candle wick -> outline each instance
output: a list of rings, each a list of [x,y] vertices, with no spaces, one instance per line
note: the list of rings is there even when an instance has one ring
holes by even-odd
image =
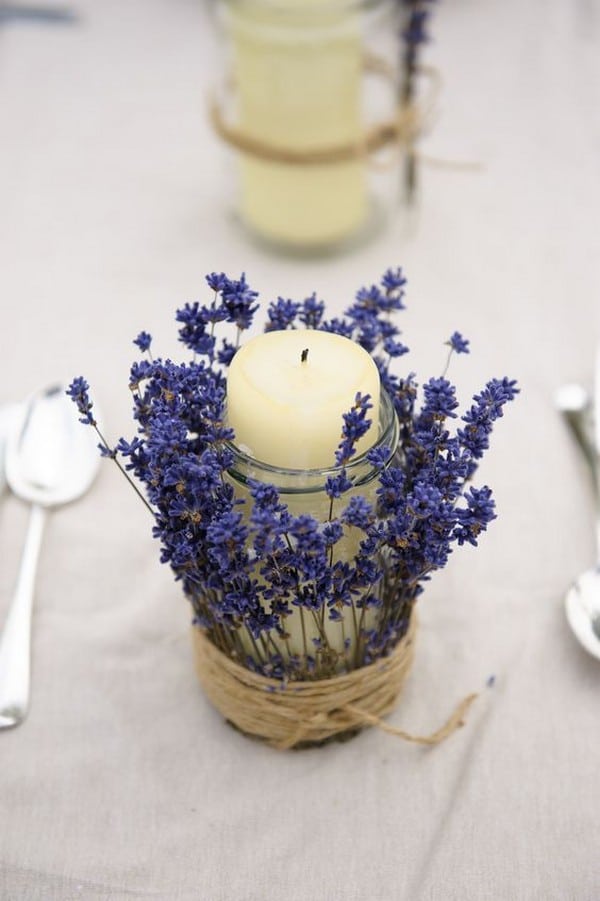
[[[307,362],[307,361],[309,350],[307,347],[306,349],[302,350],[301,355],[301,363],[303,363]]]

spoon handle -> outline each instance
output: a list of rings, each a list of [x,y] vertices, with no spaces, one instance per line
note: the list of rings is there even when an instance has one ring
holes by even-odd
[[[595,478],[596,490],[595,494],[596,508],[596,536],[597,564],[600,564],[600,345],[596,349],[594,377],[594,392],[593,411],[594,427],[593,452],[594,456],[593,467],[595,474]]]
[[[34,504],[31,509],[29,524],[20,566],[16,589],[0,640],[0,729],[18,725],[26,716],[29,704],[31,631],[32,609],[36,569],[46,516],[46,510],[42,507]]]
[[[590,411],[587,409],[583,410],[571,410],[563,411],[563,416],[571,431],[589,467],[593,480],[595,489],[598,489],[598,470],[596,450],[590,422],[591,418]]]

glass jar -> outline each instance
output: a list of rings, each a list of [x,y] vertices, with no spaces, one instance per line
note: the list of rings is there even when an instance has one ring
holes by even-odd
[[[381,471],[392,464],[398,465],[400,460],[399,425],[393,404],[388,394],[382,389],[381,397],[378,436],[373,448],[388,450],[381,465],[375,466],[363,454],[346,464],[345,471],[353,486],[340,498],[332,502],[324,489],[327,479],[340,473],[340,468],[303,470],[287,469],[266,464],[253,458],[232,444],[227,445],[234,459],[228,471],[230,482],[238,499],[244,502],[243,510],[250,511],[253,502],[250,493],[250,482],[261,482],[277,487],[281,500],[293,516],[309,514],[323,524],[338,515],[353,495],[363,495],[375,509]],[[359,622],[354,604],[351,608],[345,608],[339,621],[329,621],[325,616],[318,628],[310,618],[303,619],[302,610],[296,607],[286,619],[286,630],[289,634],[287,653],[301,657],[306,653],[305,648],[325,634],[327,644],[342,660],[345,653],[352,655],[361,631],[377,628],[378,608],[362,609]],[[351,564],[365,533],[355,527],[345,526],[343,538],[335,545],[335,560]],[[247,641],[244,648],[248,654],[253,655],[252,647]]]
[[[373,156],[389,145],[396,148],[398,33],[394,0],[221,0],[221,21],[227,40],[225,90],[213,109],[213,121],[219,134],[237,150],[237,202],[240,219],[254,234],[271,244],[290,249],[316,251],[335,249],[360,235],[367,235],[382,218],[384,198],[390,199],[390,164],[382,180],[381,165],[372,171]]]

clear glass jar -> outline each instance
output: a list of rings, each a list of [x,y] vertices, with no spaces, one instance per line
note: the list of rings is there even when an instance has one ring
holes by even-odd
[[[394,136],[398,95],[397,66],[399,52],[395,2],[386,0],[220,0],[221,23],[227,39],[225,93],[213,108],[213,120],[222,137],[237,149],[237,204],[241,220],[253,233],[272,245],[311,252],[336,249],[357,236],[368,234],[383,217],[382,199],[390,199],[390,164],[382,179],[381,166],[372,167],[373,155],[382,149],[389,160],[386,144],[397,147]]]
[[[238,494],[249,497],[246,487],[250,481],[258,481],[275,486],[293,515],[306,511],[321,521],[325,521],[329,514],[329,499],[325,492],[325,485],[328,478],[339,473],[341,468],[319,469],[290,469],[271,465],[255,459],[232,443],[228,443],[228,449],[233,453],[234,461],[228,472]],[[392,401],[386,391],[381,389],[378,435],[374,445],[368,450],[387,448],[384,467],[388,467],[399,451],[399,424]],[[357,456],[346,465],[345,471],[353,486],[346,498],[358,493],[368,496],[373,503],[381,469],[369,462],[365,453]]]
[[[336,516],[347,504],[352,495],[363,495],[375,508],[377,499],[376,494],[382,469],[400,462],[399,425],[392,401],[383,389],[381,395],[378,437],[373,447],[388,449],[382,466],[374,466],[363,453],[344,467],[352,484],[352,488],[332,504],[325,490],[326,479],[340,473],[340,468],[301,470],[282,468],[263,463],[251,457],[232,444],[227,445],[235,457],[228,473],[237,497],[244,502],[247,511],[253,504],[248,485],[250,481],[258,481],[275,486],[292,515],[309,514],[323,523]],[[346,640],[353,642],[358,640],[357,625],[350,608],[345,608],[346,621],[333,622],[326,619],[322,624],[329,646],[342,657]],[[319,638],[319,631],[310,620],[303,622],[301,611],[297,609],[286,618],[286,630],[290,633],[289,650],[302,657],[304,646]],[[345,526],[344,537],[336,544],[335,559],[351,563],[365,534],[357,528]],[[367,629],[376,628],[378,609],[367,610],[359,627]],[[252,655],[252,648],[248,645],[246,651]]]

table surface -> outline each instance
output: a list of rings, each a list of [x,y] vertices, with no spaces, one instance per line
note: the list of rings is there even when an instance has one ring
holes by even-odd
[[[265,299],[319,292],[336,312],[389,265],[403,265],[409,280],[403,337],[412,349],[410,364],[422,378],[440,371],[447,335],[459,328],[472,341],[472,356],[456,359],[453,371],[464,402],[491,375],[517,377],[524,390],[499,425],[480,478],[494,487],[500,515],[477,550],[462,548],[421,598],[417,656],[405,693],[389,722],[417,733],[436,729],[461,696],[482,690],[464,728],[436,749],[424,749],[370,729],[349,743],[296,753],[279,753],[237,734],[210,708],[192,674],[188,608],[165,567],[160,567],[146,512],[107,462],[86,499],[52,514],[43,545],[36,593],[32,708],[25,724],[0,736],[0,897],[7,899],[157,899],[407,901],[465,899],[597,899],[600,895],[597,854],[600,837],[600,663],[581,650],[566,626],[562,598],[573,577],[594,561],[593,508],[588,473],[553,406],[554,391],[565,380],[591,385],[599,322],[600,2],[550,0],[447,0],[437,8],[427,59],[444,74],[437,119],[421,150],[430,157],[480,163],[465,171],[423,163],[418,213],[399,212],[385,233],[344,256],[310,261],[279,257],[252,243],[227,211],[229,166],[205,119],[204,98],[219,66],[209,10],[197,0],[72,0],[73,21],[45,23],[23,16],[0,18],[0,301],[1,309],[0,404],[21,398],[40,384],[82,373],[91,381],[110,436],[130,433],[127,375],[134,336],[144,327],[167,354],[177,354],[173,309],[203,295],[206,271],[245,272]],[[14,585],[28,511],[7,494],[0,503],[0,616],[4,616]]]

